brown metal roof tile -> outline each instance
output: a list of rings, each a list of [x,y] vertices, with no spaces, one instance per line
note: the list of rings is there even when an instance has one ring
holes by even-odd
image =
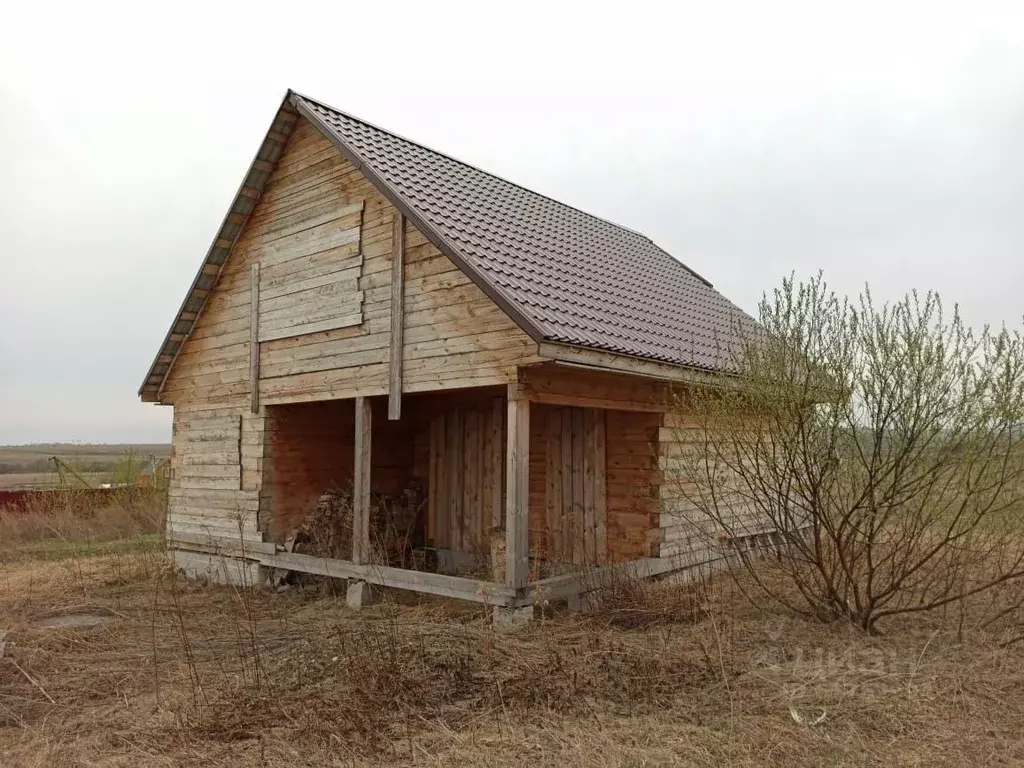
[[[294,104],[402,198],[402,202],[455,250],[459,259],[487,286],[504,298],[530,327],[525,329],[547,340],[583,346],[704,369],[727,370],[730,351],[738,340],[737,328],[754,322],[706,281],[641,234],[583,212],[296,94]]]

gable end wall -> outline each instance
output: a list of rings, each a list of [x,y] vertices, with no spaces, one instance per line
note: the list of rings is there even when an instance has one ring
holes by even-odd
[[[263,342],[260,349],[260,403],[273,404],[385,394],[388,388],[393,207],[307,120],[301,120],[202,312],[165,382],[160,402],[193,407],[245,407],[249,401],[250,265],[260,260],[262,240],[268,230],[324,215],[333,208],[363,202],[361,239],[362,269],[358,288],[364,293],[362,325]],[[414,227],[406,223],[405,312],[403,390],[410,392],[499,384],[514,380],[517,366],[539,360],[535,343],[481,290]]]

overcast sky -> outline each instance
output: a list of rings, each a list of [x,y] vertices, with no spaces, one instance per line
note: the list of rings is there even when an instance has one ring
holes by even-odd
[[[811,275],[819,269],[841,291],[856,291],[867,281],[882,299],[929,287],[960,303],[969,322],[1019,325],[1024,303],[1024,16],[1012,3],[849,3],[841,14],[832,3],[593,3],[562,11],[560,3],[471,4],[417,3],[215,3],[16,4],[5,10],[0,65],[0,444],[43,441],[169,441],[170,409],[139,403],[136,391],[286,88],[290,87],[578,207],[646,233],[748,311],[786,274]]]

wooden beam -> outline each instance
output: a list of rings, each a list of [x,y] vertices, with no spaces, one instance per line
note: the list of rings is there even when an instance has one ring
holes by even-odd
[[[539,356],[553,360],[565,365],[612,373],[625,373],[648,378],[710,386],[733,387],[738,383],[737,378],[721,373],[716,373],[625,355],[550,342],[543,342],[538,345]]]
[[[594,430],[592,446],[592,460],[594,464],[593,478],[594,488],[595,548],[598,563],[603,564],[607,561],[607,490],[606,467],[606,414],[602,411],[595,411],[594,416]]]
[[[250,403],[251,413],[259,413],[259,381],[260,359],[260,344],[258,335],[259,313],[259,298],[260,266],[258,262],[251,264],[250,277],[250,338],[249,342],[250,362]]]
[[[544,391],[527,383],[527,392],[531,401],[538,403],[559,406],[569,406],[607,410],[614,410],[636,412],[652,412],[661,413],[666,411],[669,407],[665,402],[649,401],[651,402],[618,400],[565,393]]]
[[[506,459],[506,560],[506,585],[514,589],[523,589],[528,585],[529,573],[528,509],[529,499],[529,443],[530,433],[529,414],[530,402],[526,398],[520,383],[511,383],[508,388]]]
[[[492,401],[492,406],[489,421],[487,443],[490,469],[487,480],[491,490],[490,501],[491,528],[500,528],[503,524],[503,435],[504,431],[503,406],[501,398],[495,397]]]
[[[496,605],[512,605],[516,599],[516,593],[504,585],[462,577],[403,569],[373,564],[358,564],[343,560],[293,553],[278,552],[274,554],[261,554],[257,559],[264,566],[340,578],[356,579],[383,586]]]
[[[404,305],[404,267],[405,217],[397,208],[394,214],[394,223],[392,249],[391,282],[391,302],[390,359],[388,412],[388,420],[399,420],[401,416],[403,353]]]
[[[357,564],[368,563],[370,555],[370,533],[369,529],[370,515],[371,449],[372,421],[371,401],[362,395],[355,398],[355,425],[353,515],[353,531],[352,540],[353,548],[352,561]]]
[[[173,530],[173,525],[172,530],[167,533],[167,543],[169,548],[186,549],[224,555],[255,559],[261,554],[272,554],[277,550],[274,542],[261,542],[246,540],[237,535],[219,536],[207,534],[178,532]]]

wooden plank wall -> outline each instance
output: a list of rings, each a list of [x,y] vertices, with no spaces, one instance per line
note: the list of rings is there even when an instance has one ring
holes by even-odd
[[[504,526],[503,477],[505,458],[505,421],[504,400],[498,396],[465,406],[457,405],[438,410],[429,420],[427,543],[437,547],[481,554],[489,552],[491,528]],[[423,400],[416,400],[415,408],[422,406]]]
[[[257,525],[259,485],[262,466],[262,417],[241,413],[234,409],[192,409],[176,408],[174,413],[167,529],[170,538],[176,533],[189,534],[208,534],[260,541]]]
[[[336,278],[361,260],[357,286],[362,299],[362,324],[311,333],[313,320],[309,318],[303,335],[263,341],[260,350],[260,403],[273,404],[385,394],[388,388],[394,207],[307,121],[300,120],[275,170],[163,388],[160,402],[218,407],[247,404],[249,392],[250,264],[262,260],[261,301],[275,302],[284,297],[267,297],[267,290],[288,290],[301,284],[306,291],[324,287],[305,284],[321,278],[308,270],[333,269]],[[515,380],[517,366],[539,361],[536,344],[415,228],[407,224],[405,242],[403,364],[403,391],[414,392],[506,383]],[[306,264],[305,277],[293,286],[275,272]],[[352,241],[352,207],[362,205],[359,242]],[[275,240],[277,234],[301,227],[309,228]],[[333,283],[346,289],[355,287],[348,278]]]
[[[363,265],[360,245],[363,205],[361,200],[345,206],[333,207],[318,215],[298,214],[263,233],[258,253],[254,254],[260,273],[258,323],[258,340],[262,342],[362,324],[363,293],[358,289]]]
[[[537,424],[531,432],[531,524],[533,548],[548,560],[581,564],[601,564],[608,560],[607,533],[606,432],[607,412],[600,409],[538,405],[533,407]]]
[[[174,405],[181,419],[208,410],[213,418],[241,417],[244,429],[240,489],[172,487],[181,514],[219,518],[223,510],[235,506],[255,516],[259,495],[282,512],[278,528],[299,516],[330,481],[351,480],[349,459],[342,459],[340,471],[333,462],[351,450],[351,441],[324,434],[324,425],[272,426],[267,435],[291,434],[287,442],[273,445],[282,463],[275,483],[263,488],[265,406],[383,394],[388,391],[394,208],[310,123],[301,119],[162,389],[161,402]],[[404,312],[402,389],[408,393],[481,385],[504,385],[516,377],[517,366],[538,361],[535,344],[459,270],[411,225],[405,227]],[[429,452],[429,430],[417,438],[425,479]],[[193,462],[191,442],[180,438],[178,462]],[[299,431],[309,433],[309,451],[295,447]],[[287,476],[302,461],[309,467],[307,475]],[[296,489],[295,499],[285,499],[285,486]],[[252,382],[254,371],[260,379],[255,397]],[[199,478],[190,475],[185,485],[195,485]],[[316,454],[317,444],[328,454]]]
[[[660,504],[659,499],[660,476],[658,469],[658,431],[662,414],[655,412],[607,411],[608,540],[611,560],[620,561],[656,554],[657,546]]]
[[[605,420],[606,530],[606,556],[609,561],[622,561],[656,554],[659,540],[660,480],[658,458],[659,427],[667,396],[667,386],[657,382],[622,375],[590,372],[551,365],[542,365],[523,370],[523,382],[531,397],[540,402],[533,407],[541,414],[578,404],[583,410],[599,409]],[[552,417],[536,416],[532,422],[531,477],[531,546],[537,551],[566,549],[568,530],[563,529],[560,543],[556,538],[549,543],[553,522],[549,522],[547,499],[551,498],[556,482],[547,470],[547,445],[552,427],[546,425]],[[571,502],[573,485],[563,483],[562,510]],[[553,473],[563,472],[571,458],[552,468]],[[558,450],[571,452],[571,445],[562,440]]]
[[[723,529],[699,510],[687,497],[694,489],[681,466],[685,458],[701,451],[704,438],[703,427],[692,417],[679,410],[663,414],[659,432],[659,463],[662,479],[659,492],[661,509],[659,556],[679,559],[682,563],[695,564],[708,561],[718,556]],[[734,534],[753,535],[767,530],[767,525],[759,519],[749,504],[733,496],[730,509],[729,489],[724,487],[717,490],[721,495],[720,510],[728,510],[729,530]]]
[[[262,516],[267,534],[280,542],[314,508],[321,495],[328,489],[353,490],[355,425],[353,400],[269,407],[267,411],[266,463],[262,499]],[[370,494],[401,492],[410,485],[414,474],[411,422],[389,422],[386,418],[386,402],[374,399]]]

